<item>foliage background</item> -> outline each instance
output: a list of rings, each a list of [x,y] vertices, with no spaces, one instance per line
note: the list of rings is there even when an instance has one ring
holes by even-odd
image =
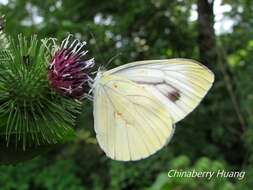
[[[0,190],[47,190],[122,189],[146,189],[150,190],[185,189],[219,189],[223,190],[238,189],[252,189],[253,183],[253,145],[253,91],[252,78],[253,68],[252,64],[253,58],[253,2],[249,0],[223,0],[222,3],[231,7],[225,16],[234,22],[231,31],[215,34],[214,27],[215,23],[213,9],[214,0],[192,0],[188,1],[176,0],[130,0],[126,1],[120,0],[55,0],[45,0],[41,1],[29,0],[10,0],[0,5],[0,13],[6,15],[7,23],[6,32],[12,35],[23,34],[29,36],[36,33],[39,38],[50,37],[64,38],[67,33],[74,33],[78,38],[88,41],[90,54],[94,56],[98,65],[106,65],[111,58],[118,55],[106,68],[110,68],[136,60],[181,57],[192,58],[201,61],[216,73],[216,81],[213,88],[199,107],[189,116],[178,124],[174,137],[169,145],[150,158],[136,162],[125,163],[113,161],[105,157],[96,143],[93,127],[92,102],[85,101],[83,106],[82,113],[76,124],[77,138],[69,144],[57,147],[33,160],[11,166],[0,166]],[[208,180],[206,179],[180,178],[167,179],[166,173],[171,169],[198,170],[211,170],[216,171],[220,169],[246,171],[246,177],[242,180],[225,178]],[[190,19],[192,9],[196,9],[198,16],[197,20]]]

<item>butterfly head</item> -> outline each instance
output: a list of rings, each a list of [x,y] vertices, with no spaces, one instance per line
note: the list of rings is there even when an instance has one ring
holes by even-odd
[[[53,38],[52,41],[54,42],[51,54],[52,56],[48,69],[48,78],[50,86],[60,94],[66,96],[79,99],[83,96],[89,83],[91,79],[89,75],[92,67],[94,66],[94,59],[86,59],[85,57],[88,51],[84,50],[84,46],[86,45],[86,42],[81,42],[77,39],[73,39],[72,35],[70,35],[65,39],[64,39],[59,47]]]

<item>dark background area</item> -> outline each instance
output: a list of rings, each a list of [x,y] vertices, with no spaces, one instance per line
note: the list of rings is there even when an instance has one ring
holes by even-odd
[[[252,166],[253,156],[253,88],[252,80],[253,76],[253,0],[223,0],[218,8],[213,0],[191,0],[187,1],[177,0],[103,0],[45,0],[41,1],[29,0],[9,0],[2,3],[0,7],[0,13],[5,14],[7,19],[6,32],[11,35],[22,33],[28,36],[35,34],[40,38],[56,37],[62,40],[68,33],[72,33],[78,38],[88,42],[89,56],[94,57],[97,65],[106,65],[108,69],[137,60],[172,58],[178,57],[195,59],[207,66],[216,74],[216,80],[214,86],[199,107],[182,121],[177,124],[176,132],[170,144],[156,154],[147,159],[135,162],[118,162],[107,159],[96,142],[93,126],[92,103],[85,99],[81,115],[76,124],[77,138],[72,142],[55,148],[35,159],[11,166],[0,166],[0,190],[57,190],[112,189],[116,190],[137,189],[162,190],[173,189],[198,189],[204,190],[219,189],[223,190],[244,189],[252,189],[253,183],[253,170]],[[246,171],[246,176],[242,181],[235,178],[204,179],[192,178],[167,178],[167,172],[172,169],[195,170],[206,171],[223,169],[227,171]],[[225,6],[229,9],[221,15],[215,15],[214,10],[220,9]],[[222,31],[222,25],[226,29],[227,22],[232,22],[231,28]],[[108,61],[114,57],[113,61],[108,65]],[[222,17],[225,21],[214,19]],[[194,18],[194,14],[199,16]]]

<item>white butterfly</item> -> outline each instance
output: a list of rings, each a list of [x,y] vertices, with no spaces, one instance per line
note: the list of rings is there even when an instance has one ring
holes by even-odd
[[[124,65],[105,72],[99,71],[96,77],[93,85],[94,103],[94,112],[95,130],[98,142],[101,147],[108,157],[117,160],[126,161],[143,159],[155,153],[167,144],[170,140],[174,132],[174,124],[181,120],[191,112],[200,102],[213,84],[214,76],[210,70],[196,61],[185,59],[170,59],[166,60],[152,60],[135,62]]]

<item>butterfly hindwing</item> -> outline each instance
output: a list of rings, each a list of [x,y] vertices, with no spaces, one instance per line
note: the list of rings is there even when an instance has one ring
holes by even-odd
[[[113,159],[126,161],[131,160],[138,160],[149,156],[153,154],[164,146],[170,138],[174,131],[172,121],[172,119],[168,113],[165,106],[143,87],[123,77],[112,75],[103,75],[96,81],[94,93],[94,113],[95,129],[98,141],[101,147],[109,157]]]

